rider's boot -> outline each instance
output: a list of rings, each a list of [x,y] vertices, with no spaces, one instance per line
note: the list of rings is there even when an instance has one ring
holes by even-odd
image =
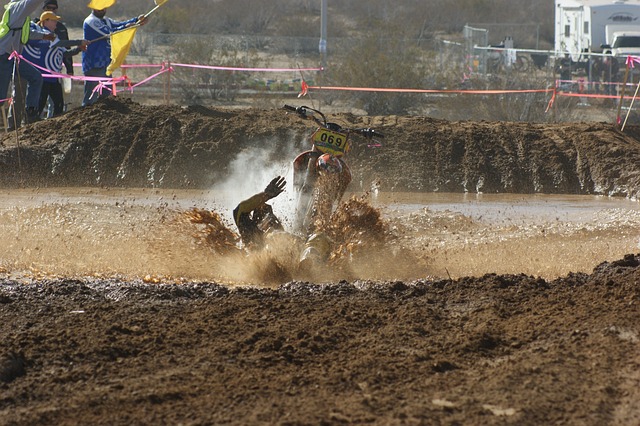
[[[323,233],[317,233],[310,236],[305,243],[302,253],[299,260],[299,269],[303,272],[309,272],[317,266],[324,264],[329,257],[331,250],[331,239]]]

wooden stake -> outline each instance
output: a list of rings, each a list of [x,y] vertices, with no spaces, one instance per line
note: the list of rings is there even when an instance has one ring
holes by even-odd
[[[630,66],[628,64],[627,66],[623,80],[622,91],[621,89],[621,94],[617,111],[616,124],[618,126],[620,126],[620,122],[622,102],[624,98],[627,80],[628,80]]]
[[[5,132],[8,132],[7,127],[8,129],[8,123],[5,108],[5,104],[4,104],[0,106],[0,107],[2,118],[3,125]]]

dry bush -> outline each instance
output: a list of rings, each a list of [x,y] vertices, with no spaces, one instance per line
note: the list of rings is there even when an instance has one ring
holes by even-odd
[[[427,63],[429,54],[415,47],[404,45],[403,41],[398,39],[382,39],[375,37],[370,37],[357,42],[351,50],[338,52],[331,57],[331,62],[324,77],[329,84],[343,86],[383,88],[404,88],[419,87],[429,69]],[[401,96],[393,93],[367,92],[362,92],[351,92],[342,96],[356,107],[366,110],[370,114],[401,114],[409,112],[414,106],[419,96],[412,94]],[[421,60],[426,55],[427,62]]]
[[[190,104],[206,103],[205,100],[219,100],[230,101],[235,99],[240,88],[247,83],[249,76],[245,73],[238,73],[230,71],[179,68],[174,72],[173,77],[181,87],[181,93],[183,97],[183,102]],[[207,65],[213,63],[219,66],[237,66],[241,64],[248,67],[266,66],[254,52],[249,52],[232,49],[216,49],[214,45],[208,42],[206,38],[194,37],[183,42],[178,43],[175,50],[176,54],[171,60],[175,62]]]

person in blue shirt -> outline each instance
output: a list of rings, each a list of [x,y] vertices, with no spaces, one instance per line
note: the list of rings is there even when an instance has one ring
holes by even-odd
[[[68,47],[78,46],[82,49],[86,49],[87,44],[87,40],[61,40],[57,35],[53,41],[43,40],[37,40],[29,41],[25,47],[22,55],[32,63],[56,73],[61,73],[64,59]],[[64,108],[64,100],[61,86],[58,77],[44,77],[38,107],[38,116],[40,117],[46,105],[48,97],[51,96],[53,103],[53,116],[62,115]],[[55,34],[56,27],[61,18],[51,11],[45,11],[41,15],[37,24],[31,23],[39,26],[49,33]]]
[[[14,75],[14,59],[8,59],[14,51],[20,54],[29,39],[43,39],[53,40],[54,35],[30,27],[30,15],[37,11],[43,4],[42,0],[13,0],[4,6],[4,11],[0,25],[0,104],[6,99],[11,81]],[[20,61],[16,71],[16,80],[13,84],[19,85],[21,79],[27,80],[28,84],[26,94],[27,122],[37,121],[37,109],[42,83],[42,78],[39,71],[24,61]]]
[[[48,117],[53,117],[56,113],[56,105],[62,105],[64,111],[65,105],[61,78],[51,84],[49,90],[63,95],[58,99],[54,99],[51,94],[47,104],[48,106]],[[86,47],[79,46],[66,50],[64,53],[63,62],[66,69],[66,74],[70,75],[74,75],[73,60],[73,56],[79,54],[86,49]],[[57,20],[54,32],[62,42],[69,40],[69,34],[66,26],[61,20]],[[57,15],[58,13],[58,0],[45,0],[42,10],[43,13],[49,11]],[[45,81],[43,84],[43,91],[47,90]],[[39,19],[34,19],[34,22],[39,23]],[[54,86],[61,86],[59,87],[52,87]]]
[[[82,66],[83,72],[86,77],[102,77],[107,78],[106,72],[107,68],[111,61],[111,48],[109,34],[126,28],[133,25],[146,25],[147,19],[144,15],[125,21],[116,21],[110,18],[106,17],[107,7],[114,4],[116,0],[108,1],[101,1],[93,0],[89,3],[88,7],[92,9],[92,13],[86,18],[83,24],[84,39],[90,41],[87,49],[82,56]],[[98,94],[93,92],[98,83],[97,81],[85,81],[84,90],[84,95],[82,106],[90,105],[96,102],[100,96],[108,96],[108,93]],[[103,7],[97,10],[96,7]]]
[[[64,65],[66,69],[66,74],[70,75],[74,75],[73,62],[72,56],[81,52],[79,50],[73,49],[73,54],[67,53],[63,61]],[[69,40],[68,30],[65,24],[61,21],[57,21],[55,31],[54,31],[60,40],[64,41]],[[42,12],[50,11],[57,15],[58,12],[58,0],[45,0],[43,7]]]

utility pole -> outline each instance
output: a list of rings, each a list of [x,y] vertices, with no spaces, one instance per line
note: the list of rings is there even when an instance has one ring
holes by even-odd
[[[327,38],[327,0],[321,0],[321,30],[319,46],[319,51],[321,55],[321,66],[324,68],[326,65]]]

